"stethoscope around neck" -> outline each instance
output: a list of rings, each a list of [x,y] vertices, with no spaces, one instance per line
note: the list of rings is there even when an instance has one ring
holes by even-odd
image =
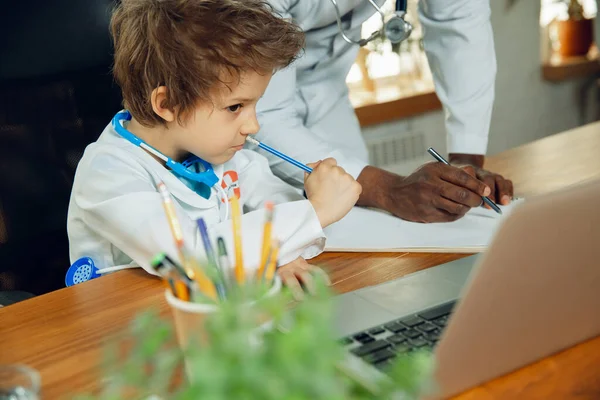
[[[192,156],[181,163],[175,161],[160,152],[126,129],[123,123],[131,120],[132,116],[128,111],[124,110],[116,114],[112,120],[112,126],[118,134],[133,144],[164,161],[166,166],[172,170],[175,174],[183,177],[191,181],[205,185],[210,189],[206,198],[210,197],[210,191],[215,189],[221,198],[221,203],[224,203],[225,208],[224,219],[227,220],[229,216],[229,206],[228,197],[224,190],[218,185],[219,179],[216,175],[211,164],[203,160],[196,156]],[[90,257],[82,257],[74,262],[68,270],[65,279],[66,286],[72,286],[98,277],[104,274],[130,268],[138,268],[139,266],[133,262],[129,264],[102,268],[98,268]],[[198,164],[202,170],[196,172],[189,169]]]
[[[336,0],[330,0],[335,8],[337,24],[343,38],[346,42],[363,46],[370,42],[378,37],[385,37],[393,44],[397,44],[407,39],[411,34],[413,27],[405,18],[407,11],[407,0],[396,0],[395,7],[395,11],[391,18],[386,22],[384,13],[374,0],[368,0],[370,4],[374,7],[381,17],[382,25],[381,30],[373,32],[368,38],[355,41],[348,37],[342,23],[342,17]]]
[[[165,162],[165,166],[169,168],[173,173],[190,181],[202,184],[211,190],[216,190],[217,194],[221,199],[225,206],[225,211],[224,220],[228,220],[229,212],[228,196],[218,183],[219,179],[215,173],[212,165],[206,161],[194,155],[180,163],[170,158],[151,146],[134,134],[126,129],[124,123],[132,119],[131,112],[124,110],[117,113],[112,120],[112,126],[118,134],[133,144],[141,148]],[[205,194],[199,193],[202,196],[208,199],[210,196],[210,192]],[[193,167],[197,167],[198,171],[192,171]]]

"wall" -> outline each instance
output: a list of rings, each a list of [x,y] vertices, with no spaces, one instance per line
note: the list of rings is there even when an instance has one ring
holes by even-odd
[[[598,99],[599,90],[593,78],[559,83],[552,83],[542,80],[540,68],[540,33],[539,20],[540,2],[528,0],[508,1],[492,1],[492,24],[494,31],[498,68],[496,84],[496,98],[491,126],[488,150],[489,155],[562,131],[593,121],[600,110]],[[427,147],[432,146],[445,152],[444,116],[442,110],[406,119],[368,127],[363,130],[365,138],[371,150],[373,162],[401,173],[407,173],[430,158],[421,156]],[[409,145],[409,150],[393,152],[401,146],[389,146],[390,140]],[[394,164],[394,159],[406,160]]]

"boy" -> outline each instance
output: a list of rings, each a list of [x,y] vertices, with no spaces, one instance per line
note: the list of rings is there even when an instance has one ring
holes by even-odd
[[[265,158],[260,154],[242,149],[246,137],[259,131],[255,108],[274,72],[290,64],[301,49],[305,39],[298,27],[276,16],[262,0],[123,0],[112,15],[111,26],[115,49],[114,75],[122,90],[126,111],[119,113],[94,144],[88,146],[78,166],[69,206],[68,227],[71,261],[90,256],[99,268],[134,263],[153,273],[148,261],[161,250],[175,258],[177,253],[157,188],[158,182],[164,182],[174,201],[186,244],[194,254],[200,255],[204,252],[195,221],[200,217],[205,219],[212,237],[223,236],[233,255],[228,199],[236,195],[247,214],[242,217],[244,259],[247,269],[256,268],[259,262],[264,220],[263,204],[269,200],[275,203],[273,236],[281,240],[279,275],[299,295],[300,280],[310,289],[310,267],[304,260],[322,252],[325,238],[322,229],[343,217],[356,202],[361,191],[360,185],[330,158],[312,165],[314,172],[306,177],[305,189],[307,200],[272,174]],[[168,168],[187,159],[192,154],[208,163],[188,166],[194,175]]]

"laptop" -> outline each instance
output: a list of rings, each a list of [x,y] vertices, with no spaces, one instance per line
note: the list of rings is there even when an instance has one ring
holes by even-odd
[[[418,348],[429,349],[435,354],[435,398],[445,398],[457,394],[586,340],[600,335],[600,196],[600,180],[528,200],[517,206],[502,224],[485,252],[424,270],[386,283],[337,296],[335,325],[354,362],[374,367],[361,368],[374,376],[385,374],[386,366],[399,355]]]

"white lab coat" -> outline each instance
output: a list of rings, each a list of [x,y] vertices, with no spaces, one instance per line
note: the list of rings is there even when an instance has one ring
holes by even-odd
[[[221,201],[221,197],[214,189],[209,199],[204,199],[146,152],[120,137],[109,124],[96,142],[88,146],[78,166],[69,205],[67,227],[70,245],[71,263],[81,257],[91,257],[98,268],[134,263],[151,273],[150,260],[162,250],[177,260],[176,249],[157,187],[158,181],[163,181],[172,195],[187,247],[201,258],[205,253],[195,219],[204,217],[214,245],[218,236],[222,236],[226,241],[231,265],[233,265],[233,246],[231,222],[224,220],[226,203]],[[323,250],[325,239],[320,223],[310,202],[271,173],[266,158],[252,151],[242,149],[227,163],[214,167],[221,185],[229,197],[239,190],[241,207],[247,212],[242,219],[242,230],[244,263],[248,270],[255,269],[259,263],[265,214],[262,208],[265,202],[271,200],[276,204],[274,212],[273,237],[281,240],[279,259],[282,265],[299,257],[312,258]]]
[[[334,8],[330,0],[268,0],[282,17],[290,18],[306,32],[306,48],[300,59],[289,67],[275,74],[257,108],[261,128],[258,139],[303,162],[310,162],[332,156],[353,176],[357,177],[368,162],[368,155],[353,108],[349,101],[345,79],[356,58],[358,47],[344,41],[337,27]],[[490,21],[491,14],[489,0],[420,0],[419,14],[424,31],[424,44],[434,79],[437,94],[443,104],[446,116],[448,151],[452,153],[485,154],[493,104],[496,63],[493,36]],[[360,37],[361,24],[376,12],[367,0],[338,0],[347,35],[356,40]],[[275,157],[267,156],[276,175],[298,187],[302,186],[303,178],[302,172]],[[375,0],[380,5],[385,0]]]

